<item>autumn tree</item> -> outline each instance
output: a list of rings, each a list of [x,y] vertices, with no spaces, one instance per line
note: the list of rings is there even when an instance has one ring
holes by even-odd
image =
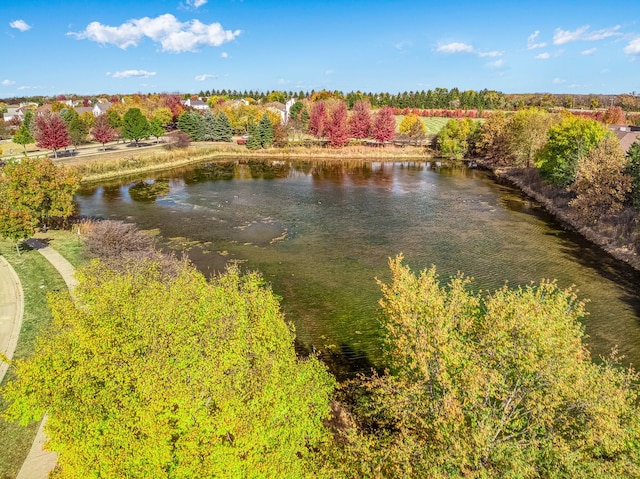
[[[398,128],[399,133],[407,137],[410,141],[414,141],[416,144],[425,137],[426,128],[420,117],[414,113],[410,113],[405,115]]]
[[[107,116],[103,114],[97,117],[92,128],[91,127],[90,133],[94,140],[102,144],[104,149],[106,150],[106,144],[117,139],[119,135],[119,133],[116,129],[112,127]]]
[[[372,127],[371,104],[367,101],[361,99],[356,101],[352,109],[352,113],[349,119],[349,129],[351,137],[359,139],[369,138]]]
[[[475,146],[477,153],[487,159],[497,164],[510,164],[511,160],[508,157],[509,154],[507,142],[507,126],[508,120],[507,116],[503,110],[499,110],[492,113],[480,126]]]
[[[9,405],[5,416],[26,423],[39,420],[46,411],[48,447],[59,452],[57,476],[61,478],[188,477],[309,478],[316,467],[314,451],[329,438],[323,422],[327,419],[334,381],[317,358],[297,359],[292,331],[285,322],[277,299],[256,273],[241,275],[236,266],[208,281],[194,268],[181,262],[166,270],[154,261],[131,262],[122,270],[109,270],[97,261],[76,273],[79,282],[72,299],[68,293],[54,294],[50,302],[54,322],[46,340],[39,341],[32,359],[15,361],[17,380],[8,384],[3,393]]]
[[[626,125],[626,116],[624,110],[619,106],[612,106],[608,107],[603,116],[603,123],[610,125]]]
[[[57,113],[44,112],[36,116],[33,122],[33,134],[36,141],[36,145],[40,148],[49,149],[54,152],[54,158],[57,158],[57,150],[71,145],[71,140],[66,122]]]
[[[539,169],[542,176],[557,186],[567,186],[575,180],[577,167],[580,161],[607,136],[611,134],[602,124],[594,120],[567,114],[560,122],[549,128],[548,139],[544,147],[540,149],[536,155],[536,165]]]
[[[151,119],[154,119],[158,121],[160,125],[164,127],[170,124],[173,120],[173,116],[171,110],[167,107],[157,107],[153,112]]]
[[[579,162],[576,172],[576,179],[569,189],[575,193],[576,197],[569,203],[574,210],[586,223],[594,223],[604,216],[621,211],[627,195],[631,190],[632,178],[625,173],[626,157],[617,138],[608,135],[596,147]]]
[[[329,118],[325,126],[325,135],[329,141],[329,145],[335,147],[341,147],[347,144],[349,140],[349,136],[348,115],[346,103],[342,100],[339,100],[333,107],[329,115]]]
[[[640,473],[638,442],[640,431],[638,376],[634,371],[619,368],[612,359],[594,363],[583,342],[584,332],[581,320],[586,310],[571,289],[562,289],[554,282],[546,281],[512,289],[505,286],[490,294],[477,291],[463,274],[451,278],[446,286],[442,285],[434,267],[414,275],[399,257],[391,260],[391,282],[381,283],[384,342],[389,372],[366,379],[362,385],[355,384],[359,399],[354,403],[355,424],[337,445],[344,453],[335,455],[333,477],[479,477],[637,477]]]
[[[378,142],[383,143],[393,140],[396,130],[396,120],[391,107],[384,106],[375,114],[372,129],[372,135]]]
[[[630,147],[627,153],[627,168],[626,170],[627,174],[631,179],[631,195],[632,203],[637,210],[640,211],[640,141],[635,141]]]
[[[506,128],[506,136],[509,154],[512,161],[511,166],[531,168],[533,166],[536,153],[543,147],[547,140],[549,130],[553,121],[553,117],[545,111],[538,108],[521,109],[510,117]]]
[[[121,130],[121,135],[124,139],[134,141],[135,145],[139,147],[139,141],[149,137],[149,123],[146,117],[144,116],[139,108],[131,108],[127,110],[122,119]]]
[[[312,104],[309,121],[309,133],[314,136],[318,138],[325,136],[326,130],[326,126],[328,122],[328,116],[326,104],[324,101],[319,101]]]
[[[79,186],[80,178],[76,170],[56,165],[48,158],[31,158],[25,157],[19,162],[13,162],[4,166],[0,174],[0,236],[9,238],[17,242],[33,235],[38,227],[46,226],[50,217],[60,217],[65,218],[71,215],[74,207],[73,196]]]

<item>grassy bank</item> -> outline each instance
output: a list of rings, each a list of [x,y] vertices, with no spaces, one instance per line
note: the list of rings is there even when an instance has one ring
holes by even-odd
[[[33,353],[37,337],[45,332],[52,319],[47,302],[47,294],[53,291],[66,290],[66,284],[54,268],[41,254],[34,250],[23,250],[22,254],[18,256],[14,243],[2,240],[0,244],[0,252],[14,268],[18,275],[22,284],[25,296],[24,319],[15,353],[14,359],[29,357]],[[18,472],[32,444],[39,424],[34,424],[24,427],[16,423],[10,423],[0,418],[0,479],[14,479]],[[45,239],[71,262],[77,266],[83,261],[77,236],[67,231],[53,231],[37,235],[41,239]],[[15,378],[14,370],[9,368],[2,385]],[[0,395],[0,416],[7,406]]]

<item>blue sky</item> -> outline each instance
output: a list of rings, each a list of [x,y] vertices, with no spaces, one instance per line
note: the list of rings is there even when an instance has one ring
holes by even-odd
[[[212,89],[310,91],[320,89],[393,93],[437,88],[493,89],[508,93],[640,93],[640,8],[632,2],[556,1],[465,1],[362,1],[176,0],[100,1],[31,0],[27,2],[7,1],[0,6],[1,44],[0,98],[35,95],[168,92],[195,93]]]

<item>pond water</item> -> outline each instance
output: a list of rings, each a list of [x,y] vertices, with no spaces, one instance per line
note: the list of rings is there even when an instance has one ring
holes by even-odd
[[[281,297],[286,318],[294,324],[300,348],[333,350],[349,372],[380,362],[378,299],[381,295],[375,279],[389,280],[387,259],[401,253],[415,271],[435,264],[443,281],[459,270],[474,278],[473,287],[489,291],[507,284],[514,286],[545,279],[557,279],[561,287],[577,286],[579,297],[589,299],[585,321],[589,346],[595,356],[606,354],[615,346],[629,363],[640,364],[640,275],[555,223],[539,206],[514,190],[494,183],[487,173],[459,165],[440,166],[434,163],[344,163],[316,162],[248,161],[239,163],[205,163],[189,169],[166,172],[133,180],[85,187],[77,196],[81,214],[134,222],[141,229],[154,231],[163,247],[186,252],[199,269],[207,274],[221,270],[228,260],[239,260],[246,269],[259,270]]]

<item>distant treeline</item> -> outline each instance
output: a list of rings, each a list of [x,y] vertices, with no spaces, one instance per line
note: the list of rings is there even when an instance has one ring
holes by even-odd
[[[590,110],[618,106],[627,111],[640,111],[640,95],[635,93],[610,95],[600,94],[569,94],[529,93],[507,94],[494,90],[461,90],[457,88],[435,88],[424,91],[406,91],[393,94],[384,92],[376,93],[358,91],[346,93],[339,91],[281,91],[235,90],[219,89],[200,91],[197,96],[205,99],[214,96],[229,99],[250,99],[263,102],[275,101],[284,102],[292,98],[298,99],[309,98],[316,99],[343,98],[351,109],[358,99],[367,99],[374,108],[385,106],[397,108],[491,110],[499,109],[512,110],[528,107],[579,109]],[[52,98],[39,96],[35,97],[8,98],[1,101],[10,104],[32,102],[43,104]],[[67,95],[67,98],[86,98],[82,96]],[[185,98],[191,97],[192,93],[179,94]],[[96,97],[103,97],[106,95],[96,95]]]

